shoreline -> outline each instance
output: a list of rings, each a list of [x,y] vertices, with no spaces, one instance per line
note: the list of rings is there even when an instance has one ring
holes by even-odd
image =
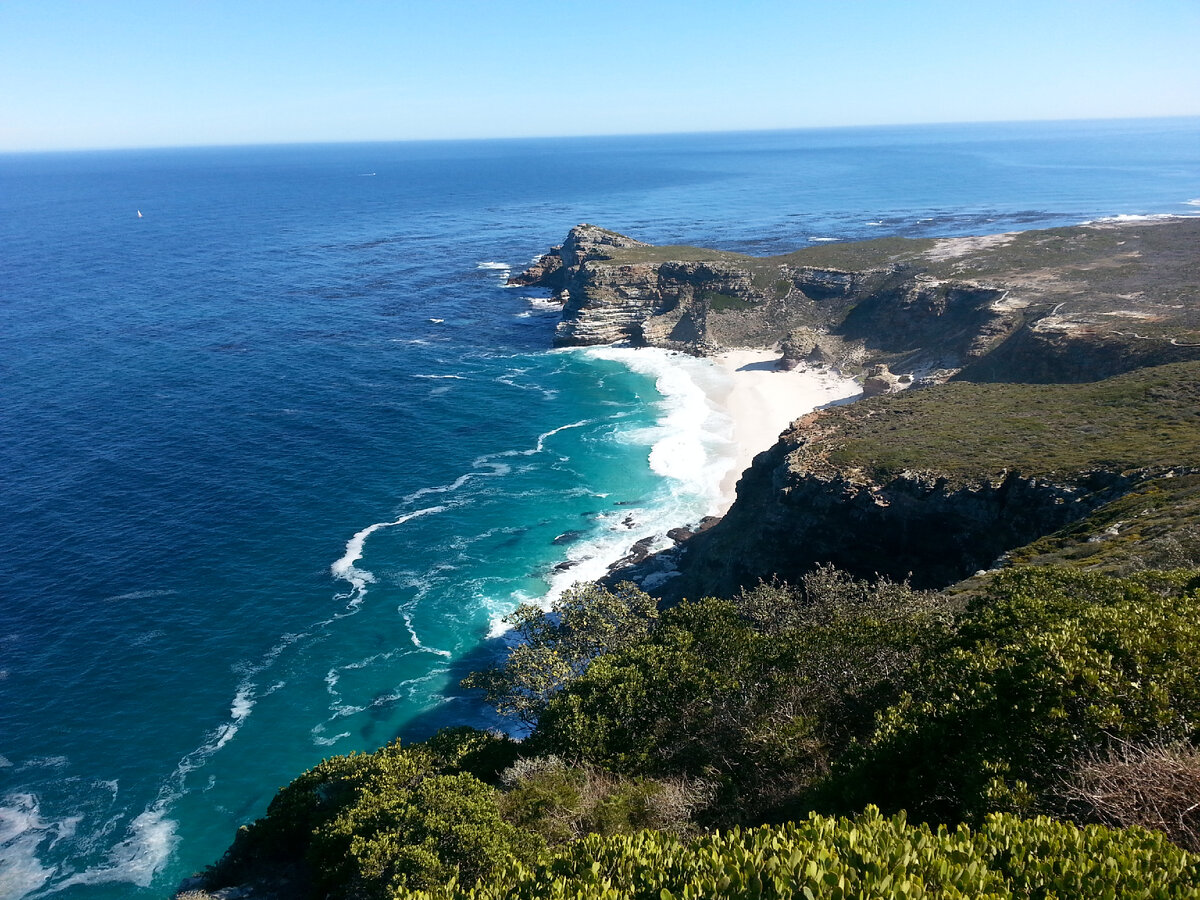
[[[724,515],[735,500],[737,483],[756,455],[770,448],[794,420],[819,408],[857,398],[862,395],[862,388],[856,381],[831,369],[800,366],[790,371],[777,371],[778,353],[765,349],[737,349],[724,351],[710,359],[728,376],[726,386],[709,392],[709,400],[730,418],[732,425],[733,450],[729,468],[721,480],[719,488],[721,508],[719,515]]]

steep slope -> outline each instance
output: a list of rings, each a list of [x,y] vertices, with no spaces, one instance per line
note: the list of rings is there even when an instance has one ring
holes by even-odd
[[[1075,529],[1057,543],[1023,551],[1026,560],[1051,551],[1068,556],[1067,546],[1097,545],[1118,535],[1123,523],[1141,516],[1159,523],[1157,537],[1190,535],[1200,520],[1190,486],[1200,472],[1200,362],[1191,362],[1143,369],[1100,382],[1058,385],[952,383],[873,399],[811,414],[795,422],[774,447],[758,456],[739,482],[737,501],[721,522],[687,542],[676,563],[683,573],[662,588],[668,596],[728,595],[763,578],[794,580],[818,563],[829,562],[860,576],[884,575],[926,587],[944,587],[992,565],[1003,555],[1089,520],[1094,528]],[[1120,515],[1102,515],[1103,510],[1134,494],[1144,498]]]

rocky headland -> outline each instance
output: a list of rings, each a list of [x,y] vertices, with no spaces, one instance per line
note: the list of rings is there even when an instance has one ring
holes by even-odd
[[[705,355],[727,347],[779,347],[786,366],[801,362],[830,363],[860,371],[873,364],[940,380],[1048,382],[1094,380],[1138,367],[1200,358],[1200,289],[1195,248],[1200,244],[1200,218],[1099,223],[1075,227],[970,238],[881,240],[815,246],[782,256],[760,258],[705,248],[650,245],[594,225],[581,225],[510,284],[549,288],[564,307],[554,340],[560,346],[629,343]]]

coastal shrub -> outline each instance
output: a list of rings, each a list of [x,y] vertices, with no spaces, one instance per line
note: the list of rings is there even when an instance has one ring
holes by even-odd
[[[988,810],[1054,807],[1054,786],[1065,764],[1115,739],[1190,741],[1200,726],[1200,600],[1187,572],[1116,578],[1064,569],[1044,568],[1002,572],[963,617],[949,648],[921,666],[902,697],[879,716],[874,732],[847,753],[832,781],[850,806],[871,802],[940,822],[977,821]]]
[[[472,673],[461,682],[464,687],[482,690],[486,700],[500,712],[532,725],[557,691],[584,672],[594,659],[638,642],[653,628],[658,617],[657,602],[631,583],[624,582],[610,591],[595,584],[578,583],[553,602],[549,613],[537,606],[524,604],[504,619],[511,625],[518,639],[503,666]]]
[[[719,786],[708,820],[722,824],[751,820],[788,805],[828,772],[833,757],[854,737],[868,733],[875,712],[897,698],[902,677],[912,663],[945,638],[946,616],[930,614],[919,602],[897,601],[885,616],[865,602],[809,604],[800,596],[794,611],[769,622],[760,617],[751,626],[747,610],[760,601],[769,608],[773,595],[796,594],[785,585],[765,585],[735,602],[712,599],[682,604],[662,613],[658,628],[640,644],[597,659],[589,670],[550,701],[528,743],[543,752],[587,761],[625,774],[709,779]],[[843,576],[829,576],[848,592],[852,589]]]
[[[315,873],[314,883],[330,897],[385,898],[399,887],[418,889],[436,886],[455,878],[467,885],[513,859],[532,859],[541,847],[539,840],[501,820],[497,791],[468,774],[431,776],[414,785],[386,782],[370,784],[336,819],[315,831],[307,857]]]
[[[734,599],[740,612],[760,631],[775,634],[795,645],[795,664],[802,670],[809,709],[819,709],[825,732],[850,737],[870,725],[875,711],[895,699],[915,662],[932,654],[947,638],[953,628],[955,603],[941,593],[914,589],[906,582],[894,582],[884,576],[872,581],[855,578],[830,564],[807,573],[797,587],[773,580],[744,590]]]
[[[371,754],[356,753],[331,757],[299,776],[279,791],[268,806],[267,815],[250,826],[244,843],[246,851],[258,855],[305,855],[313,835],[333,821],[365,791],[382,783],[413,784],[432,771],[433,757],[421,748],[401,748],[397,741]]]
[[[700,299],[707,302],[711,311],[716,312],[732,311],[749,309],[755,305],[755,300],[751,298],[713,291],[703,291]]]
[[[773,579],[743,590],[734,598],[738,609],[759,631],[775,632],[854,620],[869,620],[898,623],[935,617],[944,622],[950,621],[948,600],[935,591],[913,589],[908,582],[895,582],[883,576],[871,581],[856,578],[832,565],[821,565],[804,575],[799,585],[792,585]]]
[[[509,768],[517,761],[521,744],[508,736],[494,731],[483,731],[467,726],[446,727],[419,745],[432,755],[436,769],[440,772],[447,774],[462,772],[470,773],[484,782],[497,783],[501,773]]]
[[[569,766],[557,756],[521,760],[504,774],[503,780],[507,788],[500,800],[501,812],[506,821],[539,834],[551,844],[559,844],[591,834],[608,835],[630,833],[645,828],[688,830],[692,813],[706,801],[704,784],[688,783],[680,779],[662,780],[623,777],[588,764]]]
[[[532,865],[513,863],[472,888],[453,884],[424,893],[397,892],[396,899],[527,900],[570,897],[585,900],[704,898],[894,898],[1080,898],[1117,897],[1200,898],[1200,861],[1158,835],[1139,830],[1113,831],[1095,825],[1085,829],[1044,818],[1024,820],[1008,815],[991,815],[977,832],[963,825],[953,830],[910,825],[902,813],[885,819],[874,807],[854,818],[837,820],[813,814],[800,822],[706,835],[687,842],[658,832],[604,838],[593,836],[568,845]]]
[[[597,659],[586,673],[549,703],[530,742],[535,746],[568,758],[579,758],[628,774],[702,774],[725,752],[741,752],[747,720],[760,694],[783,686],[769,677],[781,645],[757,634],[741,620],[730,602],[708,600],[696,603],[686,603],[665,612],[653,639]]]
[[[235,883],[272,864],[290,869],[303,862],[306,877],[321,896],[383,897],[393,884],[439,884],[457,872],[459,878],[473,877],[512,855],[527,858],[542,845],[535,837],[519,832],[500,818],[497,791],[476,777],[494,777],[515,760],[517,743],[506,737],[463,727],[446,729],[425,743],[403,747],[398,740],[370,754],[356,753],[326,759],[277,792],[264,817],[240,831],[231,850],[206,876],[210,888]]]

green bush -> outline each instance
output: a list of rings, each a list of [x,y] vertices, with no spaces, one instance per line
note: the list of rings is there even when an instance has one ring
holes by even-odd
[[[269,806],[266,816],[241,831],[229,853],[208,875],[209,887],[232,884],[273,863],[305,863],[317,896],[367,898],[385,897],[397,885],[420,887],[443,883],[453,876],[466,883],[511,858],[531,858],[543,845],[534,835],[521,832],[500,818],[498,792],[465,769],[473,767],[483,773],[494,772],[513,761],[515,744],[509,739],[464,727],[442,731],[425,744],[403,747],[396,741],[373,753],[330,757],[280,790]]]
[[[766,656],[764,642],[738,618],[730,603],[708,602],[682,605],[666,612],[653,639],[595,660],[589,670],[549,703],[531,740],[532,745],[567,758],[580,758],[627,774],[700,773],[712,755],[706,739],[740,727],[740,717],[729,717],[722,708],[722,701],[738,690],[747,667]]]
[[[315,884],[333,896],[384,898],[396,887],[419,889],[443,884],[453,877],[467,885],[513,858],[531,858],[541,846],[536,840],[500,819],[497,791],[468,774],[431,776],[412,786],[384,781],[372,784],[334,820],[314,834],[308,857],[317,875]]]
[[[604,836],[629,833],[646,828],[688,830],[691,813],[706,800],[704,786],[677,780],[658,780],[623,777],[587,764],[569,766],[556,756],[522,760],[503,775],[508,790],[501,796],[500,807],[504,819],[520,828],[534,832],[555,845],[591,834]]]
[[[722,789],[706,822],[727,825],[781,815],[827,773],[833,759],[853,738],[870,733],[875,711],[895,701],[911,664],[945,643],[951,616],[932,596],[895,584],[866,585],[828,569],[811,575],[802,588],[766,583],[732,601],[711,599],[683,604],[663,612],[657,628],[639,643],[596,659],[591,668],[551,699],[528,743],[540,752],[587,761],[625,774],[713,779]]]
[[[653,628],[658,617],[657,601],[631,583],[624,582],[611,591],[594,584],[577,583],[553,603],[550,612],[526,603],[505,618],[519,639],[503,666],[472,673],[461,682],[465,688],[483,690],[486,700],[504,715],[513,716],[530,725],[535,723],[552,697],[567,684],[579,677],[596,658],[639,642]]]
[[[454,884],[425,894],[396,893],[398,898],[461,898],[465,900],[572,898],[579,900],[675,900],[731,898],[985,898],[1200,898],[1200,860],[1169,844],[1162,836],[1139,830],[1120,832],[1094,826],[1084,829],[1043,818],[1023,820],[1007,815],[990,816],[979,831],[911,826],[902,814],[886,819],[872,807],[856,818],[838,820],[814,815],[799,823],[706,835],[688,843],[656,831],[609,838],[589,837],[542,858],[535,866],[512,864],[470,890]]]
[[[1200,600],[1183,573],[1120,579],[1061,569],[1025,569],[1000,574],[965,615],[952,646],[922,667],[901,699],[880,715],[874,733],[848,754],[834,782],[850,807],[869,801],[941,822],[976,821],[988,810],[1054,808],[1054,787],[1065,766],[1083,752],[1115,740],[1193,740],[1200,725]]]

